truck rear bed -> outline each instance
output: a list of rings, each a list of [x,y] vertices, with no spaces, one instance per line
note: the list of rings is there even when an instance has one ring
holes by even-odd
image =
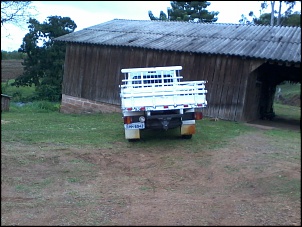
[[[147,110],[155,110],[162,109],[164,106],[169,109],[184,108],[184,106],[187,108],[204,107],[207,105],[206,96],[207,90],[205,90],[205,85],[206,81],[192,81],[180,82],[181,77],[176,75],[175,71],[163,70],[161,71],[157,70],[152,72],[149,67],[149,71],[142,72],[138,75],[133,72],[128,72],[128,77],[122,81],[124,85],[120,85],[121,89],[121,106],[123,110],[130,110],[135,111],[139,110],[143,107]]]

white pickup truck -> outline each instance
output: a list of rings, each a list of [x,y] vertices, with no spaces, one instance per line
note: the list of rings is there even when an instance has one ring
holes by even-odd
[[[181,66],[169,66],[166,67],[132,68],[120,70],[125,74],[125,79],[122,80],[122,85],[119,85],[120,89],[121,105],[124,123],[125,134],[125,138],[130,141],[140,139],[140,130],[151,129],[162,129],[166,130],[179,127],[180,129],[180,135],[184,138],[191,138],[195,131],[195,120],[199,120],[203,118],[202,109],[207,106],[205,85],[206,81],[192,81],[182,82],[180,74]]]

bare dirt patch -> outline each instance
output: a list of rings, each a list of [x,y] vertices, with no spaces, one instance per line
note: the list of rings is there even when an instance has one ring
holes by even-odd
[[[132,143],[125,142],[113,143],[111,149],[73,148],[60,147],[54,144],[33,145],[1,143],[1,225],[301,225],[301,199],[295,187],[301,180],[301,144],[287,146],[278,146],[277,142],[265,135],[265,130],[257,130],[232,139],[226,147],[205,151],[201,146],[199,151],[191,152],[184,147],[167,150],[163,147],[142,149]]]

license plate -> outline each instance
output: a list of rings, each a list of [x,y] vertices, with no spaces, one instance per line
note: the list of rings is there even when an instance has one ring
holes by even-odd
[[[145,124],[140,122],[136,122],[138,123],[124,124],[125,129],[144,129],[145,128]]]

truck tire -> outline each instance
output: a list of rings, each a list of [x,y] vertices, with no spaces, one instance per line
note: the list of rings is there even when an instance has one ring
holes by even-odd
[[[184,139],[191,139],[192,137],[192,135],[182,135],[181,137]]]
[[[128,142],[136,142],[140,140],[141,139],[128,139]]]

